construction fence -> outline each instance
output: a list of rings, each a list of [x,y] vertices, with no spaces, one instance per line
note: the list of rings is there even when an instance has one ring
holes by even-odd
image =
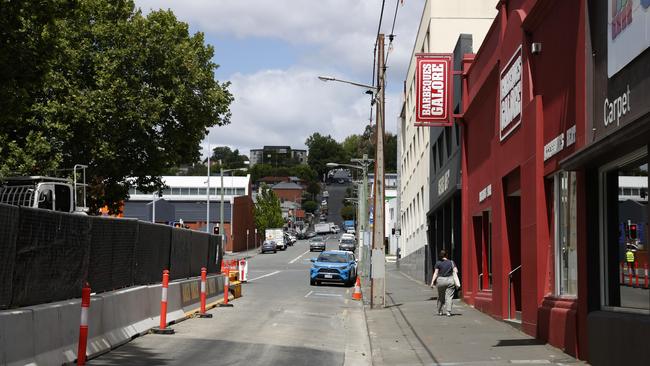
[[[69,214],[0,204],[0,309],[14,308],[81,297],[82,284],[89,282],[93,292],[98,293],[136,285],[143,285],[161,282],[162,269],[170,269],[170,280],[200,276],[201,268],[205,266],[210,274],[220,272],[222,254],[221,239],[215,235],[162,225],[143,222],[137,220]]]

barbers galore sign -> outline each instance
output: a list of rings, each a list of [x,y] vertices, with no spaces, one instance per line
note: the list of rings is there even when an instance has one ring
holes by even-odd
[[[452,121],[450,109],[452,92],[451,88],[452,84],[452,54],[416,54],[415,91],[416,104],[415,107],[415,126],[427,127],[438,126],[448,126],[452,125]]]

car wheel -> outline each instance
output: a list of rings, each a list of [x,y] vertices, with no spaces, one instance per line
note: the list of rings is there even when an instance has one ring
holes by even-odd
[[[273,253],[276,253],[277,251],[278,250],[274,250]]]
[[[315,280],[310,278],[310,284],[311,286],[315,286],[316,285],[316,281]]]

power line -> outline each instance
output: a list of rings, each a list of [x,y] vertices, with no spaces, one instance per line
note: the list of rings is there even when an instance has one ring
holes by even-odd
[[[394,14],[393,21],[391,29],[391,33],[388,35],[389,41],[388,49],[386,53],[384,65],[385,68],[386,66],[387,68],[389,55],[391,54],[393,49],[392,46],[393,41],[395,37],[394,31],[396,22],[397,13],[399,8],[400,0],[396,0],[396,4]]]
[[[378,27],[376,36],[376,40],[373,51],[373,63],[372,82],[371,86],[375,86],[375,80],[377,49],[377,41],[379,37],[380,32],[383,19],[383,15],[385,6],[385,0],[382,0],[381,10],[380,15]]]

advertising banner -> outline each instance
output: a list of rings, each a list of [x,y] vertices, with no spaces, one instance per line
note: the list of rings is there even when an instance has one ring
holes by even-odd
[[[650,0],[608,0],[608,35],[607,39],[608,43],[608,77],[611,77],[628,64],[650,46]]]
[[[415,127],[421,127],[449,126],[454,123],[451,116],[452,76],[452,54],[416,54],[415,96],[416,100],[415,113]]]
[[[521,124],[522,102],[522,51],[521,46],[515,52],[505,67],[501,72],[500,77],[500,140],[503,141]]]

